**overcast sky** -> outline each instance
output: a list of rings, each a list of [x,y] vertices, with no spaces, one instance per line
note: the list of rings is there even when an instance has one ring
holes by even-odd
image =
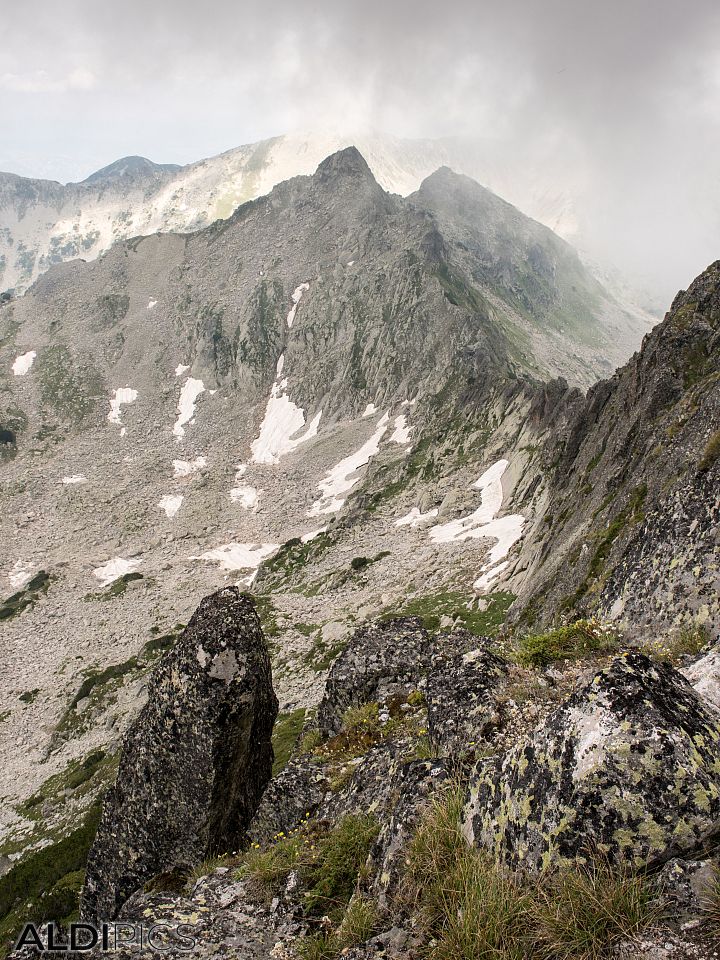
[[[185,163],[238,145],[291,130],[372,130],[410,137],[458,136],[491,140],[529,179],[552,191],[572,191],[593,250],[630,271],[642,271],[669,289],[683,285],[720,253],[720,4],[715,0],[372,0],[322,2],[303,0],[129,0],[111,4],[96,0],[25,0],[17,4],[3,0],[0,16],[0,169],[63,180],[78,179],[122,155],[141,154],[157,161]]]

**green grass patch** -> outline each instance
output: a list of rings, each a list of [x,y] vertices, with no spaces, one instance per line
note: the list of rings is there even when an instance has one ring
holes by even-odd
[[[0,879],[0,942],[9,950],[25,922],[63,921],[76,914],[88,853],[97,829],[101,807],[99,800],[89,811],[79,827],[66,836],[31,854],[15,865]]]
[[[272,742],[274,753],[274,761],[271,775],[276,776],[286,766],[299,739],[302,731],[306,712],[304,708],[300,708],[294,711],[279,714],[275,722],[272,735]]]
[[[543,667],[557,660],[581,658],[590,655],[609,652],[617,649],[617,638],[614,632],[607,627],[594,620],[578,620],[573,623],[538,634],[531,634],[520,638],[515,656],[516,661],[524,666]]]
[[[382,620],[388,620],[401,616],[415,616],[420,617],[426,629],[433,631],[438,630],[442,617],[447,617],[477,636],[494,636],[505,621],[509,609],[516,596],[509,592],[496,592],[481,598],[482,609],[477,609],[477,600],[455,590],[416,597],[395,610],[382,612]],[[473,609],[467,610],[467,603],[473,600]]]
[[[12,619],[34,605],[40,597],[46,593],[52,580],[51,576],[44,571],[40,571],[19,591],[7,598],[0,606],[0,621]]]
[[[119,577],[111,583],[107,590],[99,593],[95,593],[87,594],[83,599],[87,602],[96,601],[104,602],[112,600],[125,593],[129,584],[136,581],[143,580],[145,576],[138,572],[129,572]]]
[[[258,573],[258,583],[262,585],[263,589],[278,585],[288,580],[296,573],[308,564],[317,560],[332,544],[332,539],[328,533],[324,532],[309,541],[304,543],[300,538],[292,538],[282,545],[276,554],[263,563]]]
[[[280,833],[274,843],[265,849],[251,848],[245,855],[245,860],[240,869],[240,876],[250,879],[260,894],[270,899],[280,892],[293,871],[297,876],[306,916],[312,917],[329,916],[337,922],[342,920],[371,847],[379,832],[379,825],[374,817],[366,814],[346,815],[329,832],[323,825],[309,822],[286,836]]]
[[[698,469],[703,472],[710,470],[720,457],[720,429],[711,435],[706,445],[701,459],[698,465]]]
[[[467,844],[461,830],[462,791],[456,788],[438,796],[428,807],[406,853],[406,873],[398,896],[401,906],[411,911],[427,945],[421,954],[429,960],[525,960],[530,957],[540,960],[600,960],[609,956],[620,941],[633,937],[659,919],[653,904],[654,890],[642,876],[621,868],[615,870],[602,858],[536,880],[501,867],[484,851]]]

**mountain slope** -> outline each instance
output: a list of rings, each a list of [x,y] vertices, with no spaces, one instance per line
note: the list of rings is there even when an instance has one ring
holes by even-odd
[[[718,535],[720,459],[720,261],[713,264],[676,298],[664,321],[646,337],[641,351],[610,380],[593,386],[584,400],[574,395],[568,400],[569,429],[548,446],[546,462],[551,470],[543,521],[525,541],[526,569],[517,606],[524,607],[525,621],[546,623],[564,614],[595,613],[640,634],[656,629],[658,624],[706,627],[710,633],[717,633],[720,614],[720,539]]]
[[[643,630],[701,620],[716,631],[712,578],[717,572],[712,529],[717,463],[680,475],[689,451],[704,459],[717,418],[717,265],[686,294],[628,367],[584,396],[557,375],[585,382],[599,374],[613,329],[599,305],[597,288],[565,243],[467,179],[442,169],[407,200],[383,192],[357,149],[327,157],[312,177],[296,177],[202,231],[121,241],[94,262],[57,264],[22,297],[0,305],[0,530],[4,595],[0,610],[4,643],[0,761],[8,771],[0,853],[14,856],[92,812],[92,797],[114,768],[109,748],[143,700],[147,674],[157,654],[171,645],[202,597],[228,582],[253,587],[272,648],[274,682],[285,713],[317,705],[328,668],[357,626],[370,618],[415,613],[436,627],[462,626],[482,635],[496,631],[510,609],[539,623],[555,620],[568,594],[577,613],[595,608]],[[650,504],[662,519],[663,541],[691,566],[694,585],[685,608],[658,595],[641,617],[654,557],[645,554],[622,580],[623,562],[644,548],[635,535]],[[595,529],[622,533],[603,537],[603,575],[577,593],[594,555],[582,545]],[[690,505],[689,491],[698,501],[684,530],[666,532],[672,497]],[[59,784],[76,783],[88,769],[87,782],[51,803]],[[568,322],[568,305],[588,319],[576,329]],[[679,583],[686,569],[675,561],[667,583]],[[670,453],[649,456],[665,435]],[[645,526],[654,552],[661,535]],[[642,505],[636,488],[649,485]],[[42,800],[42,826],[33,811]]]

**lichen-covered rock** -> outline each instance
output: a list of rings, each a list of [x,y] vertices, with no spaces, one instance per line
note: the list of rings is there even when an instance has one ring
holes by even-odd
[[[391,793],[396,799],[391,815],[387,817],[370,854],[367,871],[368,879],[368,892],[381,914],[392,912],[394,898],[406,864],[407,846],[417,829],[421,812],[428,800],[450,775],[443,760],[416,760],[403,765],[392,778]]]
[[[655,880],[662,895],[667,915],[676,919],[701,914],[708,903],[708,899],[714,887],[717,865],[713,860],[684,860],[676,858],[665,864]]]
[[[148,683],[148,701],[125,735],[116,783],[106,796],[98,832],[89,857],[81,905],[83,917],[94,921],[114,918],[128,897],[151,877],[178,864],[197,864],[209,855],[240,849],[248,826],[271,774],[272,758],[271,734],[277,711],[267,648],[253,603],[232,586],[204,599],[172,651],[159,662]]]
[[[428,675],[426,695],[428,714],[428,730],[431,743],[444,754],[462,755],[486,737],[499,723],[496,692],[506,682],[508,670],[506,662],[478,645],[462,652],[440,650],[433,657]]]
[[[720,644],[716,644],[707,652],[693,663],[681,671],[687,678],[698,693],[720,711]]]
[[[336,734],[341,728],[343,715],[348,708],[372,701],[381,701],[397,693],[409,693],[424,674],[429,652],[429,637],[419,618],[405,617],[358,629],[345,650],[334,663],[328,678],[324,695],[318,711],[318,725],[323,734]]]
[[[304,820],[314,817],[329,789],[329,784],[324,768],[308,756],[299,756],[290,760],[287,766],[269,783],[248,831],[250,840],[261,845],[269,844],[280,832],[288,833]]]
[[[689,857],[720,832],[720,731],[716,712],[705,704],[683,676],[668,665],[655,663],[641,654],[621,655],[557,710],[534,734],[517,745],[505,758],[480,768],[466,808],[466,833],[473,842],[492,850],[506,863],[536,871],[553,864],[580,858],[589,850],[598,849],[617,859],[653,867],[677,856]]]

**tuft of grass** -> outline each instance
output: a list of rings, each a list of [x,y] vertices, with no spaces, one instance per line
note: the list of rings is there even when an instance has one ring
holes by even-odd
[[[632,938],[660,917],[653,903],[653,892],[645,879],[627,867],[614,867],[604,858],[594,858],[585,866],[563,871],[547,883],[538,885],[532,908],[532,931],[537,956],[543,960],[602,960],[611,954],[614,946],[623,940]]]
[[[720,873],[716,866],[713,877],[702,899],[701,907],[705,920],[705,928],[712,939],[717,942],[720,942]]]
[[[407,851],[405,876],[399,895],[401,908],[410,910],[427,946],[422,955],[432,960],[560,960],[599,960],[611,955],[617,942],[635,935],[659,919],[653,903],[654,890],[644,878],[627,868],[614,869],[605,859],[591,859],[587,865],[565,868],[556,874],[534,879],[499,866],[487,852],[468,845],[461,831],[462,791],[456,786],[437,796],[428,806]]]
[[[581,620],[538,634],[531,634],[520,638],[515,657],[518,663],[524,666],[543,667],[554,661],[565,659],[575,659],[592,654],[609,652],[617,648],[617,636],[611,629],[594,619]]]
[[[642,650],[649,655],[673,664],[681,663],[685,657],[699,655],[711,638],[704,624],[694,624],[685,626],[671,632],[663,638],[645,645]]]
[[[228,865],[228,854],[223,854],[218,856],[208,857],[199,864],[192,868],[189,872],[186,884],[186,889],[190,891],[198,880],[211,874],[219,867]]]
[[[702,472],[708,472],[720,457],[720,430],[717,430],[710,436],[698,465],[698,470]]]
[[[296,951],[301,960],[335,960],[350,948],[365,943],[375,932],[377,914],[374,902],[366,898],[356,897],[350,903],[338,927],[330,932],[322,931],[295,944]]]
[[[299,888],[303,896],[305,913],[310,917],[328,915],[337,921],[341,919],[352,896],[371,847],[379,832],[379,825],[374,817],[364,814],[344,816],[329,832],[324,825],[307,822],[289,834],[279,833],[272,844],[264,850],[255,844],[247,853],[239,871],[241,877],[250,879],[260,894],[269,899],[281,892],[292,872],[297,876]]]

